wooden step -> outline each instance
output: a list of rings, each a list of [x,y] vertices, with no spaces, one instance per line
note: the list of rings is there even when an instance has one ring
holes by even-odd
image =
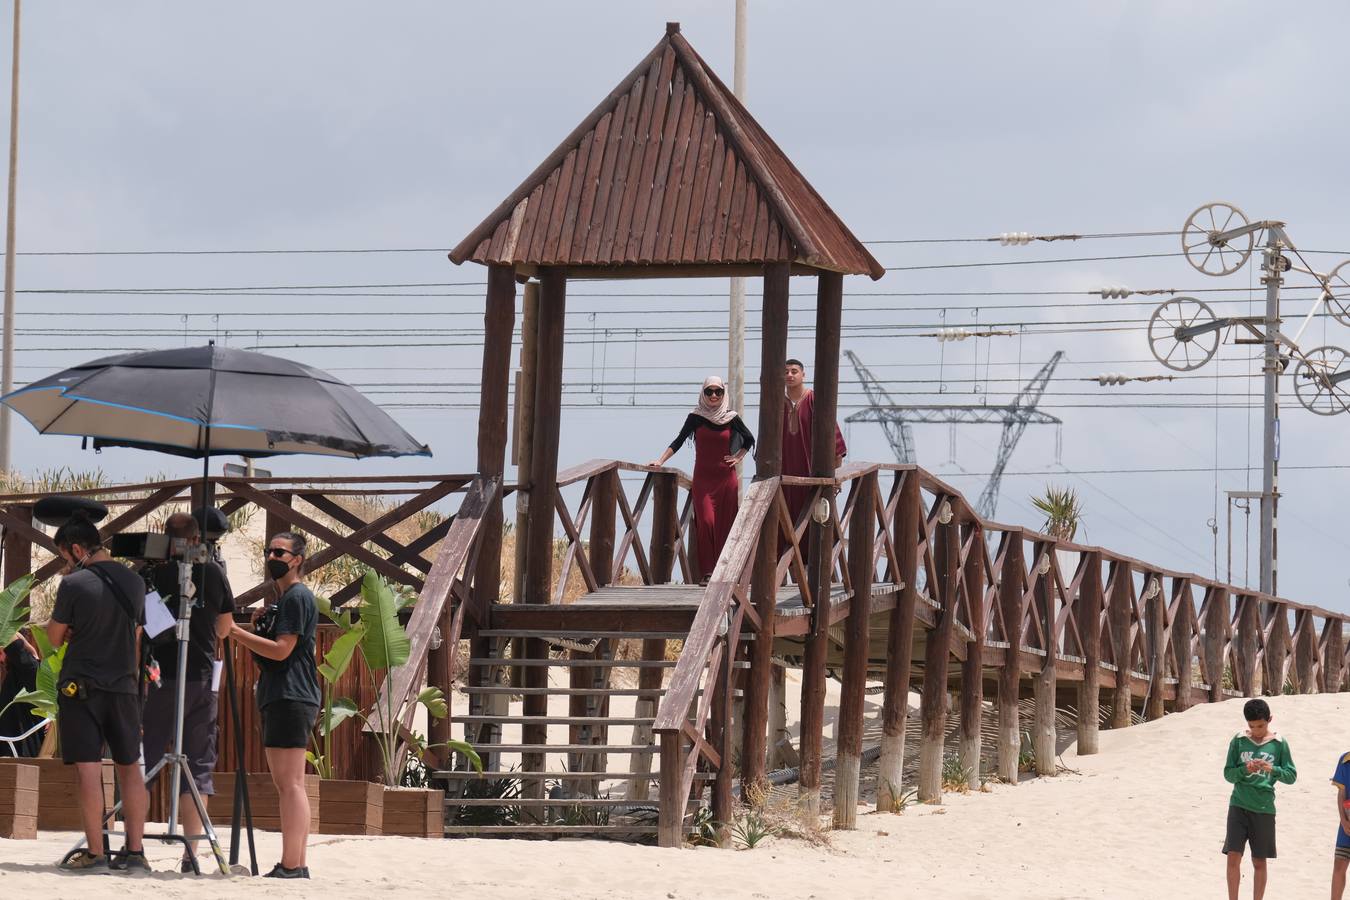
[[[485,629],[477,632],[478,637],[489,638],[515,638],[548,640],[553,639],[585,640],[598,639],[629,640],[645,639],[660,640],[682,640],[688,637],[687,631],[677,631],[646,633],[619,631],[571,631],[504,629]]]
[[[637,807],[656,811],[660,805],[656,799],[646,800],[595,798],[547,799],[527,799],[518,797],[509,799],[495,798],[470,798],[456,799],[446,798],[445,807],[501,807],[528,806],[596,808]],[[699,804],[699,800],[691,798],[689,804]]]
[[[499,685],[487,685],[483,686],[465,685],[459,688],[463,693],[485,695],[489,694],[504,695],[535,696],[555,695],[564,696],[617,696],[660,697],[665,694],[665,689],[541,687],[518,687]]]
[[[627,660],[605,659],[576,659],[552,657],[547,659],[513,658],[471,658],[468,664],[472,666],[507,667],[537,667],[544,666],[553,667],[618,668],[674,668],[678,661],[674,660]]]
[[[469,770],[436,770],[431,773],[432,777],[443,780],[608,780],[657,779],[660,772],[613,771],[609,772],[581,771],[576,772],[556,771],[539,771],[501,770],[497,769],[480,772]],[[716,773],[705,772],[694,772],[694,780],[711,780]]]
[[[501,604],[492,606],[491,621],[497,630],[550,631],[559,633],[582,632],[583,639],[596,636],[600,632],[627,632],[634,636],[655,633],[682,632],[686,635],[697,610],[695,605],[656,603],[577,602],[570,604]]]
[[[589,725],[596,724],[626,726],[650,725],[654,723],[654,718],[612,717],[597,716],[593,717],[582,716],[578,717],[566,716],[528,716],[458,715],[453,717],[453,723],[475,724],[522,725]]]
[[[527,754],[600,753],[623,754],[645,752],[657,752],[660,748],[655,744],[626,745],[604,744],[489,744],[484,743],[475,748],[481,753],[518,753]],[[560,773],[555,777],[568,778],[570,773]]]
[[[621,825],[508,825],[506,826],[445,826],[444,832],[445,836],[506,835],[518,836],[539,835],[580,835],[603,834],[651,835],[657,834],[657,826]]]

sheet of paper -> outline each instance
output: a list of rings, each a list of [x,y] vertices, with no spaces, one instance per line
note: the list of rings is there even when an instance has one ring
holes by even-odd
[[[215,660],[212,667],[211,692],[218,692],[220,684],[223,667],[223,660]]]
[[[158,592],[148,592],[145,599],[145,633],[153,638],[175,625],[175,617],[168,609]]]

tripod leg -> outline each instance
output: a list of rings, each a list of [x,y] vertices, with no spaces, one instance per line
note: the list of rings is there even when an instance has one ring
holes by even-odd
[[[228,703],[235,740],[236,762],[236,779],[235,794],[232,812],[230,864],[237,864],[239,857],[240,813],[242,808],[249,849],[251,874],[257,876],[259,872],[257,861],[250,801],[247,785],[247,768],[245,764],[245,744],[241,724],[232,655],[227,647],[224,656],[225,677]]]
[[[183,778],[189,790],[202,824],[203,832],[212,849],[221,873],[225,875],[231,875],[230,864],[221,847],[211,821],[203,798],[191,773],[185,757],[180,757],[178,763]],[[194,856],[192,858],[194,870],[200,875]]]

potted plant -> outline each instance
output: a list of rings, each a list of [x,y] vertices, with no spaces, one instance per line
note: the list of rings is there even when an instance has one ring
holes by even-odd
[[[433,746],[417,740],[405,743],[397,724],[402,713],[389,690],[380,698],[379,684],[382,679],[387,683],[393,670],[407,663],[411,649],[410,639],[398,618],[399,611],[413,601],[410,596],[396,594],[387,581],[368,568],[362,580],[362,603],[358,611],[363,632],[358,645],[377,704],[384,703],[381,707],[355,713],[375,740],[380,752],[384,790],[384,834],[439,837],[443,834],[443,791],[405,785],[409,771],[421,766],[429,749],[443,748],[463,755],[476,770],[481,771],[481,760],[468,743],[451,740]],[[446,698],[440,688],[429,686],[420,691],[414,702],[425,707],[430,718],[444,718],[448,711]]]

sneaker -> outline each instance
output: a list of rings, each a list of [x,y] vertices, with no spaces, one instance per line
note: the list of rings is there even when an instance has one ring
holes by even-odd
[[[309,879],[310,875],[309,871],[307,867],[286,868],[281,863],[277,863],[272,870],[262,877],[290,879]]]
[[[153,871],[143,851],[130,851],[125,848],[118,853],[114,854],[108,864],[110,869],[114,871],[123,871],[133,875],[149,874]]]
[[[109,862],[106,855],[93,855],[86,849],[82,848],[70,854],[60,862],[58,868],[63,871],[84,874],[107,874],[109,870]]]
[[[194,861],[185,855],[180,861],[180,865],[179,872],[182,874],[195,874],[197,870],[194,867]]]

